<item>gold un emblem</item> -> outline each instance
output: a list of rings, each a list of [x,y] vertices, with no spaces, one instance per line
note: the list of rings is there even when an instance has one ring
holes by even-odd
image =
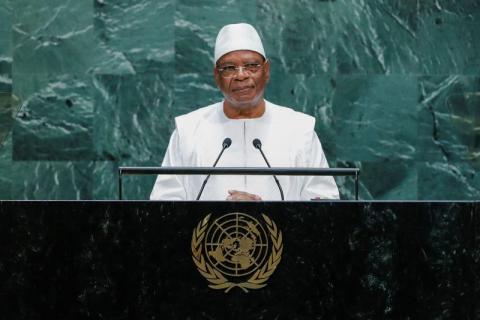
[[[250,289],[259,289],[266,286],[266,282],[273,273],[280,261],[283,248],[282,233],[277,228],[276,224],[270,218],[262,214],[264,224],[251,216],[243,213],[229,213],[218,218],[210,223],[211,213],[200,221],[194,230],[191,243],[193,260],[198,270],[207,280],[210,288],[228,291],[235,287],[239,287],[246,292]]]

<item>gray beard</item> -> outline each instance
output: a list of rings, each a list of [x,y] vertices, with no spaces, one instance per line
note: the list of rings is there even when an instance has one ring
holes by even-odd
[[[263,90],[261,93],[252,100],[248,102],[238,102],[234,100],[228,99],[226,95],[224,95],[225,100],[229,102],[233,107],[240,109],[246,109],[253,108],[258,105],[263,98],[263,92],[264,94]]]

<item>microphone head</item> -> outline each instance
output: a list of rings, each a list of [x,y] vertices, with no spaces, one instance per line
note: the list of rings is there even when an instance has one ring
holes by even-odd
[[[232,140],[231,139],[227,137],[228,138],[225,138],[222,144],[222,147],[226,149],[226,148],[230,147],[230,146],[232,142]]]
[[[261,141],[257,138],[255,138],[252,142],[255,148],[259,149],[263,146],[262,145]]]

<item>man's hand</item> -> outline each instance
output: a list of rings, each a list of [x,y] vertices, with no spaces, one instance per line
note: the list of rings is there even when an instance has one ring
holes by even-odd
[[[229,195],[227,196],[226,200],[233,201],[260,201],[262,200],[260,196],[242,191],[234,190],[228,190]]]

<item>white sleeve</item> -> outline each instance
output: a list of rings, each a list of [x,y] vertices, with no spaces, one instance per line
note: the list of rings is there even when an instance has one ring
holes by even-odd
[[[317,197],[324,199],[339,199],[339,192],[333,176],[309,176],[304,178],[300,196],[302,200],[310,200]],[[328,168],[329,166],[317,134],[313,131],[312,137],[303,150],[304,155],[303,158],[306,163],[304,164],[306,167],[323,168]]]
[[[186,190],[184,182],[184,176],[174,175],[158,175],[152,191],[150,195],[150,200],[186,200]],[[177,166],[182,166],[181,153],[179,145],[179,135],[176,128],[171,137],[163,160],[162,167]]]

